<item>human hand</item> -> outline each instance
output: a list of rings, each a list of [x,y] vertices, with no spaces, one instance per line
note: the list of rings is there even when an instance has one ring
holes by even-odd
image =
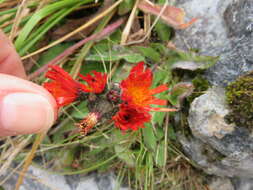
[[[22,134],[37,133],[44,131],[51,127],[56,117],[56,103],[54,99],[49,92],[48,92],[42,87],[31,82],[26,80],[26,75],[20,58],[12,44],[8,38],[4,34],[0,29],[0,31],[0,101],[0,136],[9,136]]]

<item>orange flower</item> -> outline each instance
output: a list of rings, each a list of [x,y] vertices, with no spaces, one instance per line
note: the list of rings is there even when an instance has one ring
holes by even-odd
[[[58,66],[50,66],[51,70],[50,70],[46,73],[46,77],[51,79],[54,81],[44,83],[43,86],[53,95],[56,100],[58,107],[64,106],[69,104],[75,101],[82,96],[82,94],[89,92],[92,93],[100,93],[104,90],[106,83],[106,79],[107,75],[94,71],[92,71],[94,75],[95,76],[93,76],[89,74],[85,76],[81,75],[80,76],[87,84],[87,85],[80,83],[79,82],[74,80],[68,73]]]
[[[135,109],[135,108],[123,103],[123,104],[120,105],[120,109],[114,117],[112,118],[116,127],[117,127],[124,131],[127,130],[131,129],[132,130],[137,130],[140,128],[144,128],[144,124],[145,122],[149,122],[151,118],[151,116],[147,111],[143,110],[139,110]]]
[[[149,68],[144,69],[144,62],[141,62],[131,69],[130,74],[127,79],[123,80],[120,85],[122,90],[122,94],[121,99],[126,102],[128,102],[129,105],[134,106],[137,108],[145,109],[149,111],[162,111],[165,109],[163,108],[154,108],[150,107],[151,104],[162,105],[166,105],[167,101],[166,100],[162,100],[155,97],[152,95],[160,93],[168,89],[169,88],[165,85],[161,85],[153,89],[151,89],[152,82],[153,78],[153,74]]]
[[[99,73],[101,72],[92,71],[92,72],[94,76],[93,76],[90,74],[88,74],[84,76],[80,74],[78,75],[88,84],[86,85],[82,85],[82,90],[85,92],[95,93],[97,94],[102,93],[106,85],[107,79],[107,75],[105,74]]]
[[[161,85],[153,89],[151,89],[152,82],[153,78],[153,74],[149,68],[144,68],[144,64],[145,63],[141,62],[134,66],[131,70],[129,75],[127,79],[123,80],[120,85],[122,91],[121,98],[123,102],[120,106],[117,115],[113,116],[113,120],[116,126],[122,130],[136,130],[144,127],[144,122],[150,122],[151,116],[147,111],[176,111],[176,109],[170,108],[154,108],[150,106],[151,104],[162,105],[166,105],[168,101],[159,99],[152,95],[163,92],[169,88],[165,85]]]
[[[69,104],[76,100],[78,98],[78,94],[80,89],[81,88],[79,83],[72,79],[72,77],[66,72],[61,68],[57,66],[50,66],[51,70],[50,70],[46,73],[46,77],[51,79],[54,81],[44,83],[43,86],[53,95],[56,100],[58,107],[64,106]]]

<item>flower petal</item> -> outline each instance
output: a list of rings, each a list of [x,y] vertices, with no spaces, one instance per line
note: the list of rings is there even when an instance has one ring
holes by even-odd
[[[173,112],[178,111],[178,109],[172,108],[156,108],[152,107],[151,106],[150,111],[164,112]]]
[[[159,99],[154,97],[152,100],[151,102],[150,100],[150,104],[161,105],[166,105],[167,104],[167,100],[165,100]]]
[[[125,102],[126,102],[130,105],[134,106],[139,109],[140,108],[149,110],[148,109],[150,108],[150,104],[165,105],[167,101],[165,100],[161,100],[154,97],[152,95],[157,94],[164,91],[168,89],[169,88],[165,85],[161,85],[156,88],[152,89],[150,89],[152,84],[153,76],[152,71],[148,68],[144,68],[144,64],[145,63],[141,62],[134,66],[131,70],[129,75],[126,79],[121,82],[120,86],[122,90],[122,92],[121,99]]]
[[[79,92],[80,88],[80,84],[73,79],[68,73],[61,68],[57,66],[51,66],[49,71],[46,73],[46,77],[47,77],[53,80],[52,82],[47,82],[42,85],[53,95],[56,100],[58,107],[64,106],[69,104],[75,101],[78,97]]]
[[[150,90],[150,95],[152,95],[160,93],[164,91],[168,90],[168,89],[167,85],[161,85],[155,88]]]
[[[87,84],[81,84],[82,90],[86,92],[97,93],[97,94],[102,93],[106,85],[107,81],[107,75],[96,71],[92,71],[92,74],[94,75],[89,74],[85,75],[86,76],[79,74],[79,77],[83,79]]]
[[[114,122],[116,127],[120,128],[122,130],[138,130],[139,128],[143,128],[145,122],[149,122],[151,118],[151,116],[147,111],[143,110],[138,110],[133,107],[130,106],[125,104],[122,104],[121,103],[119,112],[112,118]]]

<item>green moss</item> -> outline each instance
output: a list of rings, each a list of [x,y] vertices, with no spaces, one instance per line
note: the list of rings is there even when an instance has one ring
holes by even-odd
[[[197,75],[192,81],[192,83],[194,87],[194,91],[191,96],[190,96],[186,99],[190,102],[192,102],[195,98],[200,96],[200,95],[204,94],[209,87],[210,85],[208,81],[200,75]]]
[[[226,89],[226,98],[227,102],[230,107],[231,110],[227,117],[226,117],[229,122],[233,122],[237,124],[239,126],[246,127],[252,129],[253,129],[253,72],[239,78],[235,81],[229,84]]]

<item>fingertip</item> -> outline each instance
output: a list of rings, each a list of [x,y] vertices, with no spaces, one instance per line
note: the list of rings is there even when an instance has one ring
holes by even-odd
[[[0,102],[0,128],[1,134],[6,135],[13,135],[24,134],[37,133],[41,132],[46,131],[52,126],[55,120],[55,109],[48,99],[43,96],[39,94],[24,92],[18,92],[16,93],[12,93],[4,96]]]

